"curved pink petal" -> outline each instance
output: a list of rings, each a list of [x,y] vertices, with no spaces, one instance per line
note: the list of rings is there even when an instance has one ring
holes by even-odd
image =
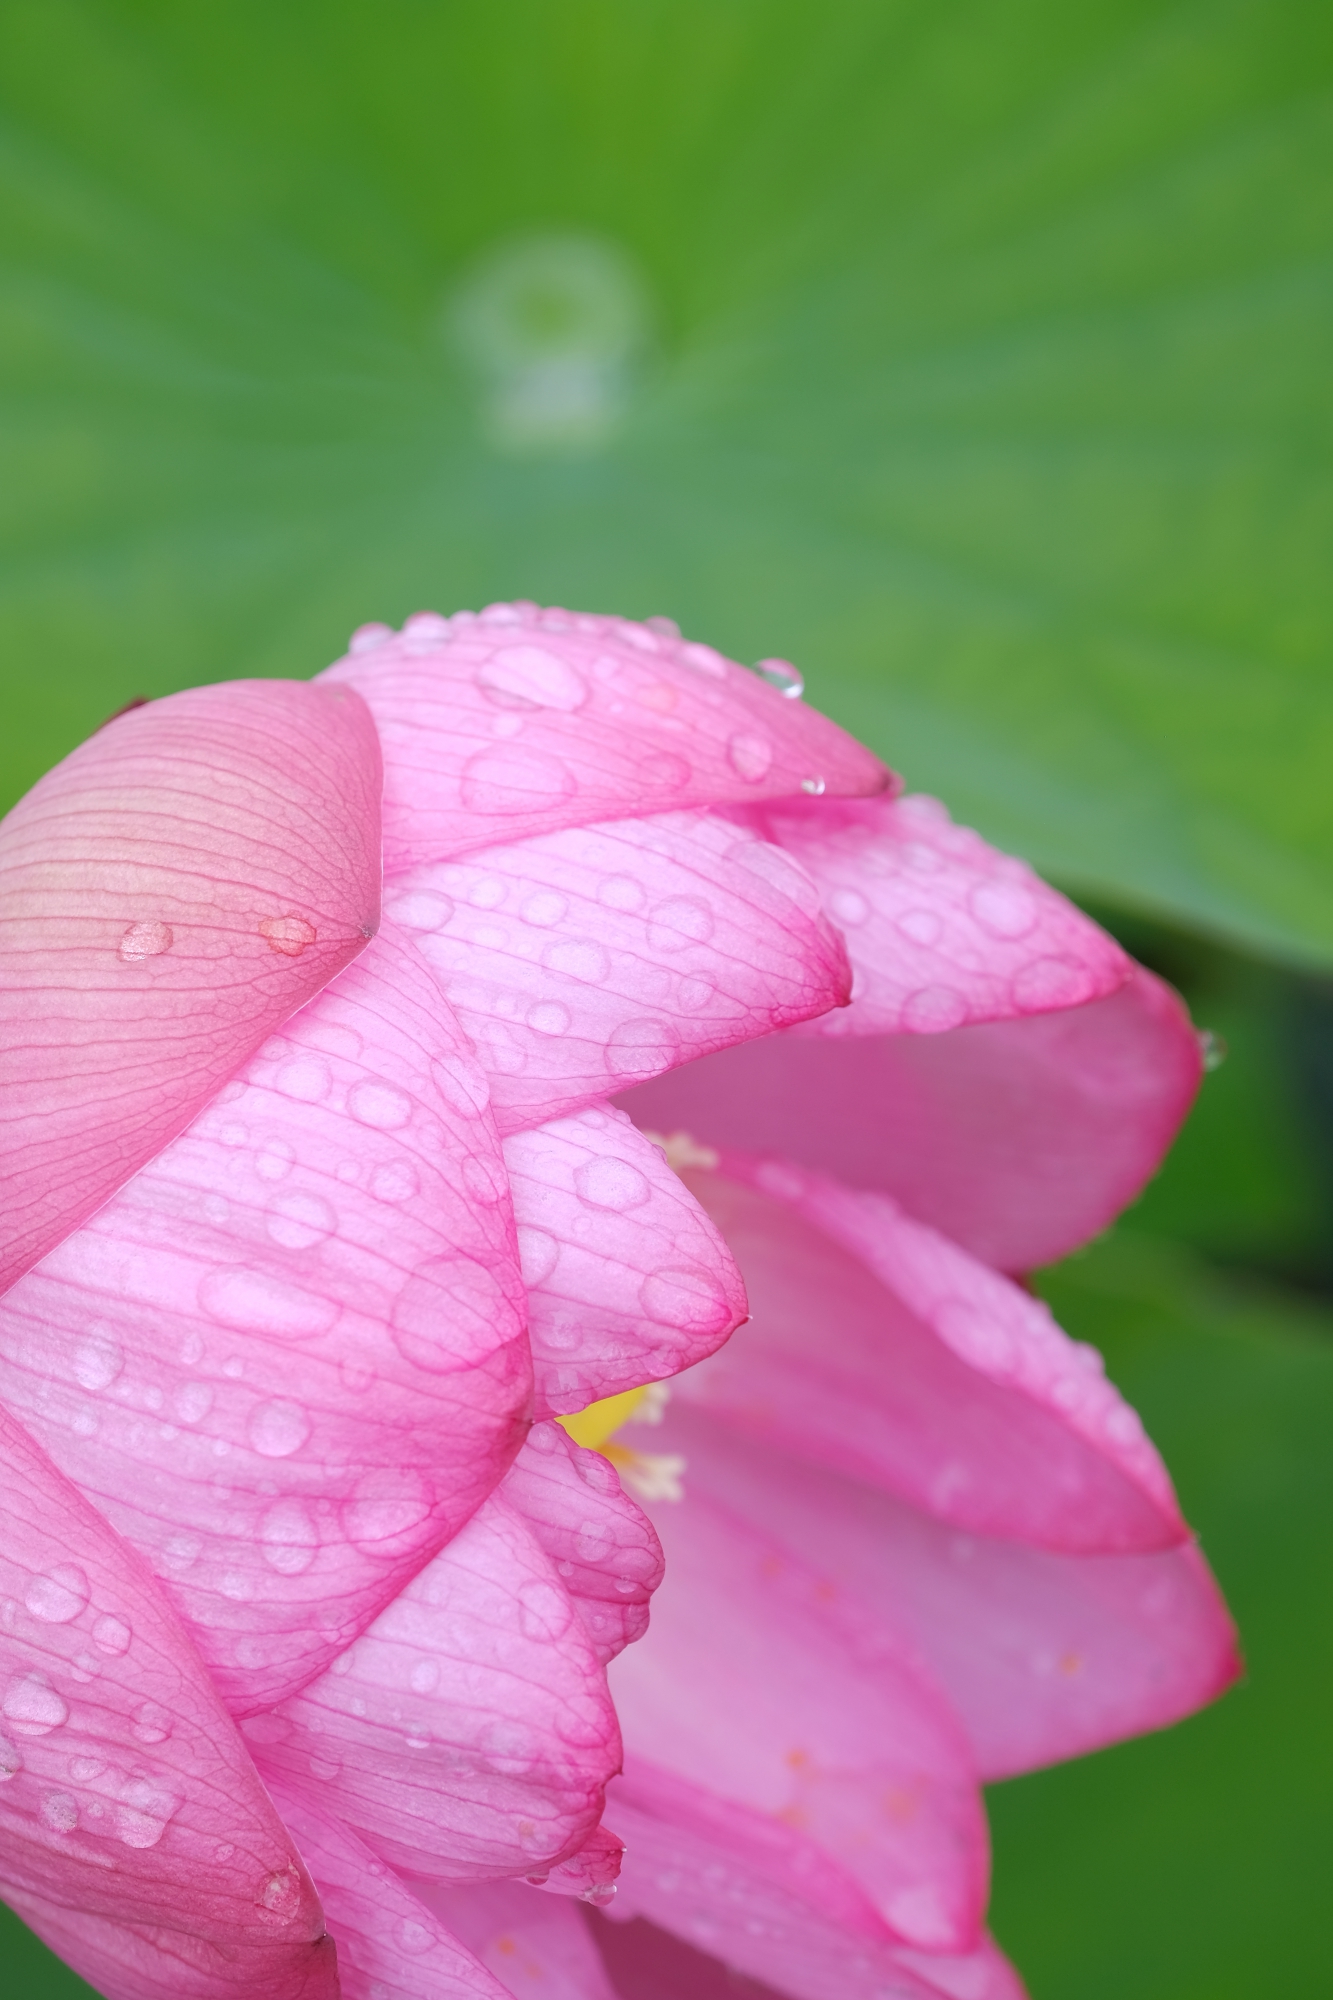
[[[1123,988],[1104,1000],[1020,1020],[980,1024],[937,1035],[897,1035],[836,1041],[776,1036],[710,1056],[618,1098],[641,1127],[667,1132],[681,1127],[714,1146],[783,1154],[858,1186],[882,1189],[984,1261],[1006,1271],[1024,1271],[1055,1260],[1103,1229],[1156,1170],[1195,1094],[1202,1070],[1198,1042],[1178,995],[1138,966]]]
[[[609,1914],[613,1922],[642,1916],[794,2000],[995,2000],[1024,2000],[1024,1990],[1013,1970],[988,1937],[964,1954],[916,1952],[843,1923],[811,1893],[805,1895],[756,1864],[752,1851],[731,1841],[721,1826],[705,1832],[646,1810],[629,1779],[615,1787],[615,1812],[624,1822],[628,1846],[616,1901]]]
[[[581,1410],[591,1402],[678,1372],[717,1348],[745,1316],[748,1307],[740,1274],[721,1234],[652,1144],[614,1107],[598,1106],[506,1138],[504,1145],[529,1304],[529,1325],[540,1414]]]
[[[578,1909],[560,1898],[546,1895],[520,1882],[497,1881],[460,1888],[428,1883],[417,1885],[419,1896],[497,1977],[514,2000],[618,2000]]]
[[[1146,1554],[1071,1556],[965,1533],[833,1470],[815,1467],[741,1437],[732,1427],[674,1404],[664,1427],[668,1443],[689,1457],[686,1509],[707,1495],[781,1539],[822,1574],[831,1605],[853,1624],[884,1630],[922,1662],[965,1726],[985,1781],[1086,1752],[1180,1719],[1220,1695],[1240,1671],[1234,1628],[1206,1565],[1193,1546]]]
[[[111,2000],[140,2000],[145,1992],[271,2000],[333,2000],[338,1988],[318,1897],[185,1633],[141,1563],[10,1418],[0,1413],[0,1601],[0,1889]]]
[[[151,1563],[184,1613],[224,1696],[238,1713],[266,1707],[322,1671],[469,1515],[500,1478],[523,1434],[532,1390],[522,1290],[501,1154],[480,1075],[427,967],[388,924],[367,953],[273,1038],[189,1129],[0,1302],[0,1396]]]
[[[969,1949],[984,1905],[988,1845],[969,1752],[943,1700],[892,1650],[862,1651],[825,1604],[820,1577],[772,1535],[691,1490],[684,1505],[660,1507],[656,1523],[668,1558],[665,1580],[655,1599],[650,1642],[627,1649],[613,1665],[614,1693],[628,1752],[726,1800],[795,1825],[854,1877],[900,1942],[945,1949]]]
[[[540,1124],[677,1063],[842,1004],[851,980],[840,936],[821,913],[818,890],[797,863],[747,829],[703,813],[675,813],[558,831],[417,870],[393,883],[386,907],[400,922],[413,928],[487,1070],[502,1132]]]
[[[175,694],[118,717],[46,775],[0,825],[0,1290],[11,1284],[179,1132],[261,1041],[361,951],[379,919],[381,758],[366,706],[350,691],[268,680],[232,683]]]
[[[400,636],[375,627],[355,636],[350,654],[325,672],[320,682],[354,686],[370,705],[384,745],[386,860],[390,872],[507,840],[635,812],[802,793],[803,787],[859,796],[884,791],[891,777],[869,751],[816,711],[784,698],[762,680],[713,651],[631,621],[514,604],[446,619],[425,612],[409,620]]]
[[[325,1813],[308,1794],[283,1787],[275,1794],[318,1887],[336,1940],[342,2000],[506,2000],[506,1990],[411,1891],[407,1884],[349,1829]]]
[[[649,1600],[661,1581],[664,1561],[656,1532],[641,1508],[623,1491],[613,1466],[600,1453],[577,1446],[556,1423],[537,1423],[501,1485],[502,1496],[523,1518],[555,1567],[587,1630],[599,1658],[606,1662],[647,1629]]]
[[[1072,1551],[1115,1552],[1171,1546],[1187,1536],[1167,1474],[1137,1416],[1106,1379],[1096,1350],[1067,1339],[1042,1303],[928,1227],[907,1218],[889,1198],[846,1188],[786,1163],[722,1155],[722,1172],[692,1171],[690,1182],[725,1234],[745,1273],[754,1319],[729,1345],[678,1383],[677,1395],[796,1455],[883,1486],[946,1520],[971,1529]]]
[[[553,1566],[518,1513],[495,1494],[321,1679],[268,1715],[251,1718],[244,1728],[262,1768],[299,1784],[316,1780],[329,1809],[357,1829],[386,1861],[422,1877],[460,1881],[539,1870],[579,1849],[598,1822],[606,1780],[620,1763],[620,1741],[600,1662]]]
[[[970,829],[953,825],[945,808],[930,797],[859,802],[788,801],[754,813],[758,828],[801,861],[821,888],[826,908],[845,934],[855,977],[851,1007],[807,1026],[805,1033],[834,1036],[896,1032],[939,1033],[976,1021],[1003,1019],[1077,1005],[1115,992],[1130,974],[1131,960],[1105,932],[1020,862],[992,848]]]

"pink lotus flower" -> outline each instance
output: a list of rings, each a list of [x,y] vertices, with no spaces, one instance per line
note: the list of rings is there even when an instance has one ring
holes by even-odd
[[[1154,1168],[1197,1082],[1198,1053],[1179,1004],[1061,899],[920,801],[889,802],[883,767],[821,716],[703,647],[627,622],[504,606],[365,631],[319,683],[207,687],[127,712],[51,772],[0,826],[3,1208],[0,1230],[0,1604],[0,1875],[8,1901],[107,1996],[413,1996],[608,1993],[573,1897],[605,1898],[628,1832],[627,1904],[795,1993],[1013,1991],[979,1932],[986,1867],[975,1781],[1162,1722],[1207,1698],[1231,1672],[1230,1628],[1132,1413],[1003,1270],[1025,1270],[1098,1230]],[[683,1456],[686,1499],[655,1508],[674,1567],[652,1635],[617,1665],[627,1753],[608,1832],[602,1802],[623,1758],[604,1668],[645,1626],[661,1550],[614,1465],[642,1492],[667,1489]],[[584,1450],[552,1419],[625,1396],[584,1422],[605,1433],[644,1385],[685,1371],[663,1432]],[[679,1136],[663,1150],[609,1103],[623,1093],[639,1122]]]

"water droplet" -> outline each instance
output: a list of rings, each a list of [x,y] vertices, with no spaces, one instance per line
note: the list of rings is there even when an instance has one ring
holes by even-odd
[[[284,1248],[295,1250],[307,1249],[325,1240],[337,1227],[337,1217],[328,1203],[315,1194],[300,1190],[291,1190],[275,1196],[267,1205],[265,1224],[270,1239]]]
[[[262,918],[258,927],[260,935],[265,938],[271,950],[280,955],[295,958],[301,956],[308,947],[316,941],[317,932],[314,926],[298,915],[289,913],[283,916]]]
[[[134,1777],[123,1786],[114,1817],[116,1834],[123,1844],[135,1849],[146,1849],[156,1846],[161,1839],[171,1819],[180,1808],[181,1800],[159,1782],[145,1777]]]
[[[523,1323],[492,1269],[470,1258],[457,1254],[429,1260],[416,1270],[395,1303],[390,1324],[393,1339],[404,1359],[431,1374],[442,1374],[477,1366],[483,1357],[520,1335]]]
[[[309,1761],[309,1768],[312,1776],[323,1782],[332,1782],[341,1775],[342,1768],[341,1763],[312,1756]]]
[[[51,1792],[42,1797],[39,1808],[42,1819],[51,1830],[63,1834],[71,1833],[77,1828],[79,1816],[78,1804],[72,1795],[66,1792]]]
[[[151,920],[132,923],[124,932],[117,947],[118,955],[123,962],[134,963],[169,952],[174,940],[172,928],[164,922]]]
[[[600,944],[590,940],[564,939],[547,947],[542,956],[542,963],[548,969],[560,975],[570,977],[586,984],[599,984],[605,981],[611,971],[611,961],[606,951]]]
[[[805,794],[811,796],[823,796],[827,788],[825,778],[813,776],[801,779],[801,791]]]
[[[715,924],[713,913],[703,901],[682,897],[668,899],[654,906],[649,916],[648,939],[651,949],[660,952],[675,952],[688,943],[706,943],[713,935]]]
[[[25,1605],[31,1615],[45,1622],[61,1624],[70,1622],[81,1614],[89,1602],[90,1588],[86,1574],[78,1566],[62,1564],[30,1580],[25,1593]]]
[[[582,1201],[599,1209],[622,1212],[641,1206],[650,1199],[651,1187],[645,1176],[628,1162],[613,1156],[604,1156],[585,1162],[577,1168],[574,1175],[575,1190]]]
[[[282,1094],[298,1102],[311,1103],[322,1101],[328,1094],[332,1086],[332,1074],[328,1063],[320,1056],[307,1054],[298,1057],[283,1065],[274,1079],[274,1087]]]
[[[416,1168],[410,1160],[403,1158],[378,1165],[372,1173],[370,1183],[371,1191],[375,1198],[385,1203],[398,1205],[414,1198],[420,1192],[420,1182]]]
[[[432,1948],[436,1940],[436,1935],[430,1927],[409,1917],[400,1917],[395,1925],[394,1930],[395,1939],[403,1950],[413,1955],[419,1955]]]
[[[417,1550],[423,1525],[430,1519],[435,1503],[435,1494],[422,1474],[411,1469],[385,1467],[361,1477],[341,1513],[348,1540],[368,1554],[388,1559]]]
[[[943,930],[943,920],[937,911],[919,908],[902,913],[896,917],[895,924],[900,933],[916,944],[928,948],[937,944]]]
[[[840,888],[835,890],[829,898],[829,909],[838,922],[844,925],[854,927],[866,922],[871,913],[871,906],[861,892],[848,888]]]
[[[927,1034],[946,1032],[961,1025],[967,1019],[968,1009],[964,996],[955,989],[942,985],[933,985],[916,990],[905,998],[901,1013],[901,1027],[908,1032]]]
[[[528,1026],[536,1032],[549,1037],[558,1037],[567,1031],[571,1022],[569,1010],[561,1003],[553,1001],[542,1001],[534,1004],[527,1011],[525,1018]]]
[[[0,1710],[18,1734],[33,1736],[46,1736],[68,1721],[69,1707],[42,1674],[33,1672],[12,1681],[7,1688]]]
[[[210,1412],[214,1399],[214,1391],[210,1385],[201,1381],[189,1381],[179,1386],[173,1394],[172,1407],[174,1414],[182,1424],[194,1424],[199,1422]]]
[[[510,645],[501,648],[477,670],[476,683],[492,700],[506,706],[518,706],[572,712],[585,705],[589,692],[586,681],[560,654],[546,648],[532,645]]]
[[[264,1558],[273,1569],[286,1577],[305,1574],[314,1561],[320,1544],[318,1529],[303,1501],[288,1497],[278,1502],[265,1513],[260,1525],[260,1539]]]
[[[234,1329],[265,1334],[282,1339],[307,1339],[326,1334],[338,1320],[341,1308],[339,1301],[313,1294],[267,1272],[245,1267],[213,1269],[199,1283],[197,1296],[201,1309],[215,1320]]]
[[[555,1641],[567,1630],[573,1618],[572,1606],[565,1592],[552,1582],[535,1578],[524,1583],[518,1591],[520,1626],[525,1636],[532,1640]]]
[[[605,1055],[606,1068],[612,1077],[623,1081],[642,1080],[674,1067],[680,1059],[679,1036],[669,1023],[647,1019],[638,1019],[618,1024],[608,1037]]]
[[[270,1140],[256,1153],[255,1170],[259,1177],[268,1182],[279,1182],[288,1176],[295,1162],[295,1152],[287,1142],[280,1140]]]
[[[421,1659],[414,1664],[410,1673],[410,1685],[415,1692],[422,1694],[429,1694],[436,1688],[439,1676],[439,1665],[434,1659]]]
[[[443,893],[425,888],[406,888],[398,891],[385,899],[385,914],[406,928],[423,933],[432,933],[444,928],[451,920],[455,907],[453,900]]]
[[[640,1301],[648,1317],[664,1325],[694,1331],[708,1330],[725,1323],[730,1316],[728,1304],[719,1284],[707,1271],[697,1267],[663,1267],[649,1274],[640,1288]]]
[[[395,636],[390,626],[377,622],[370,622],[357,628],[353,633],[349,641],[348,650],[351,655],[358,655],[375,650],[392,640]]]
[[[646,900],[645,890],[638,881],[624,875],[614,875],[603,879],[598,888],[598,900],[605,906],[629,914],[635,913],[642,909]]]
[[[411,1121],[414,1108],[412,1099],[403,1091],[383,1081],[368,1079],[357,1084],[349,1094],[348,1108],[353,1118],[363,1125],[380,1130],[399,1130]]]
[[[73,1360],[73,1372],[79,1385],[91,1392],[100,1392],[115,1382],[124,1367],[124,1355],[119,1345],[108,1335],[94,1334],[82,1342],[76,1351]]]
[[[988,883],[973,890],[968,898],[969,908],[980,925],[992,935],[1005,939],[1019,939],[1029,934],[1038,921],[1038,908],[1034,898],[1024,887],[1011,883]]]
[[[300,1450],[310,1438],[312,1426],[306,1412],[293,1401],[277,1400],[261,1404],[251,1412],[247,1429],[250,1444],[260,1456],[273,1459],[287,1458]]]
[[[728,759],[734,771],[747,783],[760,783],[767,774],[773,761],[773,748],[768,738],[753,732],[742,732],[731,736],[728,745]]]
[[[804,680],[798,669],[789,662],[780,658],[773,657],[760,660],[753,671],[787,699],[799,699],[804,693]]]
[[[136,1739],[146,1745],[155,1745],[168,1740],[172,1732],[173,1718],[167,1710],[158,1704],[148,1701],[141,1705],[136,1714],[131,1730]]]
[[[602,1562],[610,1553],[615,1543],[615,1535],[606,1520],[588,1519],[580,1525],[576,1538],[576,1551],[585,1562],[596,1564]]]
[[[945,1300],[936,1307],[932,1317],[937,1333],[969,1364],[990,1374],[1003,1375],[1010,1373],[1017,1357],[1014,1338],[1011,1332],[990,1313],[964,1300]]]
[[[655,749],[643,756],[637,764],[637,775],[644,788],[651,791],[678,792],[690,783],[693,773],[690,763],[680,755]]]
[[[546,1231],[527,1225],[519,1225],[517,1232],[521,1272],[525,1286],[531,1288],[539,1286],[551,1275],[559,1256],[560,1248],[558,1241]]]
[[[1198,1041],[1203,1070],[1209,1074],[1221,1067],[1227,1057],[1228,1046],[1224,1038],[1212,1030],[1204,1029],[1198,1031]]]
[[[100,1652],[110,1657],[121,1657],[128,1650],[132,1640],[132,1627],[126,1620],[112,1613],[107,1613],[99,1617],[92,1629],[93,1642]]]
[[[477,752],[464,766],[461,779],[461,795],[464,808],[471,812],[506,816],[548,811],[576,793],[576,779],[563,763],[546,753],[509,746]]]
[[[20,1751],[8,1738],[0,1733],[0,1783],[6,1783],[15,1778],[23,1768],[23,1759]]]
[[[1092,978],[1087,969],[1070,959],[1049,956],[1037,959],[1019,971],[1013,982],[1013,995],[1016,1005],[1024,1012],[1048,1011],[1077,1005],[1091,996]]]

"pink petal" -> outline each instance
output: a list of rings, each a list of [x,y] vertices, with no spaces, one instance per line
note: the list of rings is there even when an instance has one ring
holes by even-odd
[[[421,1898],[518,2000],[617,2000],[578,1908],[557,1897],[546,1896],[520,1882],[496,1881],[459,1888],[427,1883],[415,1885]]]
[[[362,950],[378,919],[380,758],[375,731],[363,703],[350,692],[267,680],[194,689],[147,704],[115,719],[45,776],[0,825],[0,1291],[11,1284],[174,1137],[262,1040]]]
[[[648,1628],[648,1602],[662,1579],[663,1562],[660,1544],[650,1521],[632,1498],[622,1491],[615,1470],[602,1454],[577,1446],[556,1423],[537,1423],[500,1487],[506,1502],[522,1515],[556,1569],[587,1630],[599,1658],[605,1663]]]
[[[794,1557],[785,1544],[687,1488],[685,1504],[659,1508],[656,1522],[667,1556],[667,1576],[655,1599],[651,1636],[614,1662],[614,1693],[628,1752],[751,1812],[792,1822],[859,1884],[900,1942],[940,1949],[970,1949],[984,1903],[988,1845],[969,1754],[946,1706],[900,1657],[860,1653],[825,1604],[820,1576]]]
[[[1072,1551],[1123,1552],[1173,1545],[1187,1536],[1164,1468],[1135,1414],[1106,1379],[1095,1350],[1068,1340],[1043,1304],[924,1225],[909,1220],[889,1198],[850,1190],[786,1163],[723,1155],[723,1173],[691,1172],[691,1183],[725,1233],[746,1275],[754,1322],[678,1385],[677,1395],[794,1454],[882,1486],[960,1526]]]
[[[4,1895],[113,2000],[140,2000],[143,1993],[262,1995],[267,2000],[333,2000],[337,1985],[318,1898],[177,1618],[136,1558],[9,1417],[0,1414],[0,1508],[6,1527],[0,1558],[0,1817],[0,1882]]]
[[[643,1138],[622,1111],[600,1106],[509,1137],[503,1146],[518,1227],[540,1412],[582,1410],[588,1403],[675,1373],[713,1351],[742,1320],[747,1310],[744,1286],[722,1236],[652,1143]]]
[[[798,2000],[990,2000],[1023,2000],[1022,1983],[988,1937],[964,1954],[937,1954],[906,1949],[839,1923],[830,1911],[774,1879],[719,1829],[710,1835],[660,1817],[632,1802],[629,1780],[616,1788],[616,1814],[623,1819],[629,1848],[611,1921],[645,1917],[748,1976]]]
[[[625,1842],[603,1824],[598,1826],[576,1853],[544,1874],[528,1876],[528,1882],[551,1893],[577,1897],[599,1907],[609,1904],[613,1898],[625,1851]]]
[[[416,1875],[455,1882],[539,1870],[578,1850],[598,1822],[606,1780],[620,1763],[620,1742],[603,1671],[556,1571],[517,1512],[496,1494],[318,1681],[268,1715],[252,1718],[244,1728],[262,1768],[291,1783],[317,1782],[329,1809],[357,1829],[383,1859]]]
[[[998,852],[967,828],[953,826],[944,807],[927,796],[860,802],[788,801],[754,813],[754,823],[798,859],[820,885],[826,908],[846,936],[856,978],[852,1007],[808,1026],[803,1032],[834,1037],[892,1032],[936,1033],[974,1022],[1040,1013],[1104,997],[1124,985],[1132,963],[1109,936],[1019,861]]]
[[[1202,1070],[1197,1040],[1177,994],[1140,967],[1123,988],[1103,1001],[1019,1020],[981,1024],[938,1035],[900,1035],[838,1041],[777,1037],[735,1048],[648,1083],[619,1099],[641,1127],[667,1132],[681,1127],[714,1146],[788,1154],[807,1166],[895,1195],[907,1209],[997,1268],[1019,1272],[1055,1260],[1105,1227],[1156,1170],[1194,1096]]]
[[[531,1384],[516,1247],[499,1145],[480,1076],[428,970],[389,924],[370,950],[267,1045],[189,1130],[19,1284],[0,1305],[0,1395],[167,1582],[227,1700],[238,1713],[268,1706],[323,1670],[476,1507],[504,1472],[524,1431]]]
[[[784,699],[763,681],[715,653],[623,619],[544,611],[529,605],[494,605],[478,617],[462,612],[449,621],[426,613],[409,620],[400,637],[376,630],[320,679],[357,687],[371,708],[384,745],[386,860],[390,872],[491,844],[640,811],[791,795],[818,784],[833,795],[883,792],[891,778],[871,753],[816,711]]]
[[[677,1063],[844,1003],[850,981],[841,939],[824,917],[811,879],[779,849],[722,819],[696,811],[568,829],[420,869],[394,882],[386,907],[399,921],[414,928],[487,1072],[502,1132],[540,1124]]]
[[[689,1456],[687,1511],[699,1496],[712,1498],[790,1546],[824,1576],[831,1603],[854,1629],[881,1630],[923,1662],[965,1726],[985,1781],[1082,1753],[1177,1720],[1220,1695],[1239,1671],[1234,1628],[1205,1564],[1193,1546],[1150,1554],[1078,1557],[959,1532],[878,1491],[740,1437],[729,1425],[674,1405],[664,1428],[669,1446]],[[649,1653],[657,1640],[656,1616],[651,1638],[635,1655]]]
[[[354,1833],[326,1813],[307,1795],[288,1788],[277,1791],[284,1818],[300,1843],[305,1860],[317,1882],[338,1948],[341,2000],[505,2000],[506,1990],[424,1905],[396,1873],[385,1865]]]

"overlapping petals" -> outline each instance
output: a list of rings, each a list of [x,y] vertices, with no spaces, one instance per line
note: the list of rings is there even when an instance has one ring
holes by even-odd
[[[0,1437],[15,1613],[0,1630],[0,1873],[8,1898],[111,2000],[334,2000],[538,1993],[551,2000],[611,2000],[578,1900],[621,1901],[792,1995],[1013,2000],[1018,1984],[982,1931],[988,1859],[977,1782],[1165,1722],[1210,1697],[1234,1669],[1230,1629],[1155,1452],[1096,1365],[1010,1277],[1099,1229],[1153,1170],[1199,1078],[1198,1048],[1178,1001],[1058,895],[920,799],[824,717],[670,628],[518,605],[364,631],[314,687],[242,682],[136,708],[72,755],[0,827],[0,1131],[5,1138]],[[680,1376],[663,1428],[641,1390]],[[642,1493],[686,1492],[647,1519],[615,1467]]]

